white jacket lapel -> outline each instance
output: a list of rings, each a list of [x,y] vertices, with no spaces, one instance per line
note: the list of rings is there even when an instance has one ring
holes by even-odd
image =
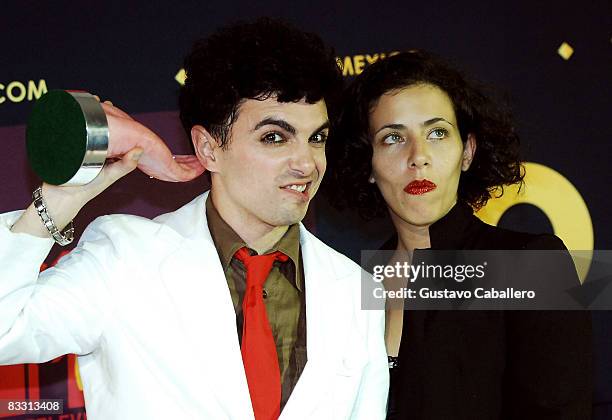
[[[253,414],[236,331],[235,313],[223,271],[206,222],[205,211],[206,193],[176,212],[161,217],[157,219],[176,232],[181,238],[165,261],[160,274],[170,297],[174,301],[189,342],[192,347],[188,355],[198,362],[198,371],[192,373],[195,378],[202,376],[215,378],[207,382],[215,384],[202,392],[207,392],[223,406],[231,408],[231,413],[226,413],[230,418],[253,419]],[[302,374],[281,414],[281,419],[306,419],[328,410],[326,399],[333,377],[341,374],[343,353],[340,349],[346,346],[346,327],[352,324],[352,297],[343,296],[341,277],[345,277],[349,273],[339,273],[327,247],[300,225],[300,236],[305,278],[306,300],[307,344],[308,361]]]
[[[208,391],[215,395],[221,406],[232,407],[231,418],[253,418],[249,393],[237,336],[235,312],[223,270],[208,228],[204,207],[207,192],[191,203],[168,216],[164,223],[181,235],[183,239],[172,253],[162,262],[160,274],[170,299],[174,301],[176,310],[190,346],[189,353],[199,368],[192,376],[212,378],[206,382],[214,384]]]
[[[304,269],[306,293],[307,351],[308,361],[281,415],[280,419],[301,419],[312,418],[312,413],[320,404],[327,391],[328,379],[335,372],[332,360],[337,352],[336,338],[339,326],[344,322],[342,313],[337,318],[334,308],[336,304],[337,292],[336,288],[337,278],[333,265],[326,250],[321,249],[316,238],[300,224],[300,238]]]

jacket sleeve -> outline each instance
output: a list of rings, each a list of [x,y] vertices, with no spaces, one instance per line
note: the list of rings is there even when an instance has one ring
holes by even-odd
[[[0,215],[0,364],[41,363],[70,352],[81,355],[93,352],[102,333],[105,319],[112,309],[105,284],[105,262],[108,258],[103,251],[105,239],[94,227],[85,233],[76,249],[60,260],[56,267],[50,268],[39,274],[39,269],[53,244],[53,240],[9,231],[22,212],[14,212]],[[88,243],[87,238],[94,241]]]
[[[506,380],[504,386],[504,411],[506,418],[517,419],[531,418],[546,419],[591,419],[592,399],[592,337],[591,316],[589,311],[549,311],[527,310],[506,312],[507,353]],[[555,236],[543,235],[526,246],[527,250],[564,250],[554,267],[548,266],[545,272],[537,275],[551,276],[570,287],[578,285],[579,282],[573,262],[562,241]]]
[[[368,351],[368,359],[365,367],[357,397],[357,401],[352,413],[351,419],[362,419],[367,420],[382,419],[386,418],[387,401],[389,390],[389,374],[387,354],[384,340],[385,324],[385,310],[366,310],[358,308],[360,314],[365,320],[367,334],[366,339]]]

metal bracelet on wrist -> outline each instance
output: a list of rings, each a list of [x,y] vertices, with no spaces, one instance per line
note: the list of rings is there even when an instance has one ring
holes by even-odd
[[[38,187],[33,193],[34,206],[44,225],[55,242],[61,246],[65,246],[73,242],[74,236],[74,227],[72,219],[63,233],[58,229],[48,212],[47,207],[42,195],[42,187]]]

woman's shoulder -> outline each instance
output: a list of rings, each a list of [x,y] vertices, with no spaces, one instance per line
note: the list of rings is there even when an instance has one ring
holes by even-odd
[[[475,221],[474,224],[473,234],[467,237],[468,247],[475,249],[493,249],[516,250],[563,250],[567,249],[561,239],[554,234],[542,233],[538,234],[516,231],[487,224],[474,216]]]

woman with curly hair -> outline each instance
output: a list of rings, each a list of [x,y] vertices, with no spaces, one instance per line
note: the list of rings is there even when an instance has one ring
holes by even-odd
[[[411,253],[418,249],[447,250],[517,250],[566,249],[555,235],[537,235],[510,231],[485,224],[473,215],[494,194],[502,194],[504,185],[522,183],[523,174],[519,156],[520,142],[508,114],[460,73],[429,53],[413,51],[396,55],[371,65],[351,84],[346,93],[335,141],[330,142],[329,161],[334,164],[333,196],[338,206],[355,208],[367,220],[388,213],[397,233],[383,248]],[[460,311],[388,309],[385,338],[390,361],[391,381],[388,418],[404,419],[591,418],[591,330],[589,313],[582,312],[540,311]],[[575,272],[569,274],[578,285]]]

